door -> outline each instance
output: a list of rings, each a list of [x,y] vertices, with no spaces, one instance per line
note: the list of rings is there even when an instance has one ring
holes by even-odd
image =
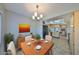
[[[48,35],[48,26],[47,25],[43,25],[43,37],[45,40],[45,35]]]

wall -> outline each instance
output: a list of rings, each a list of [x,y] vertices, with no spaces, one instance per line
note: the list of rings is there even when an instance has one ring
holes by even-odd
[[[6,15],[7,13],[6,17],[7,23],[7,33],[9,33],[9,32],[13,34],[14,34],[15,39],[14,39],[15,41],[18,35],[19,35],[18,30],[18,25],[22,23],[26,23],[30,24],[30,32],[28,33],[23,33],[21,34],[27,35],[31,32],[34,34],[39,33],[41,36],[42,32],[40,32],[42,28],[41,29],[41,25],[42,27],[41,22],[38,22],[31,19],[29,19],[26,17],[16,13],[7,11]]]
[[[2,23],[1,15],[3,8],[2,10],[2,5],[0,3],[0,45],[1,43],[1,38],[2,40],[1,33],[1,21]]]
[[[4,35],[6,32],[6,25],[5,14],[5,10],[2,4],[0,4],[0,9],[1,21],[1,40],[0,47],[0,51],[4,51]]]
[[[0,15],[0,45],[1,43],[1,13]]]
[[[79,11],[75,11],[77,12],[74,12],[74,49],[75,47],[74,52],[75,54],[79,54]]]
[[[42,21],[37,21],[36,24],[36,33],[40,34],[42,39],[43,37],[43,25]]]

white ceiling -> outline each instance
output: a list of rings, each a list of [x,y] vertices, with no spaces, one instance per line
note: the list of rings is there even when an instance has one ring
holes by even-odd
[[[47,3],[49,4],[44,3],[42,4],[38,4],[39,5],[39,12],[44,14],[44,19],[46,19],[50,18],[64,14],[70,12],[74,10],[78,10],[79,8],[79,4],[75,3]],[[5,4],[4,5],[5,9],[9,10],[10,11],[15,12],[19,14],[23,15],[29,18],[31,18],[33,14],[34,11],[36,11],[36,8],[35,7],[37,4],[29,3],[24,4],[26,3],[7,3]]]

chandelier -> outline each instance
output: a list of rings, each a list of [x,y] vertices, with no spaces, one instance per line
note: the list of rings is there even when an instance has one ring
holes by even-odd
[[[36,5],[36,10],[38,11],[35,11],[33,16],[32,17],[33,20],[38,20],[36,21],[42,20],[43,16],[43,14],[41,14],[38,12],[39,6],[40,5]]]

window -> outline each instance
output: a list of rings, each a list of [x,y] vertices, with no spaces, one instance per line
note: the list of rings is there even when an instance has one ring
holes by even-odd
[[[58,20],[50,21],[51,24],[64,24],[64,20],[62,19]]]

